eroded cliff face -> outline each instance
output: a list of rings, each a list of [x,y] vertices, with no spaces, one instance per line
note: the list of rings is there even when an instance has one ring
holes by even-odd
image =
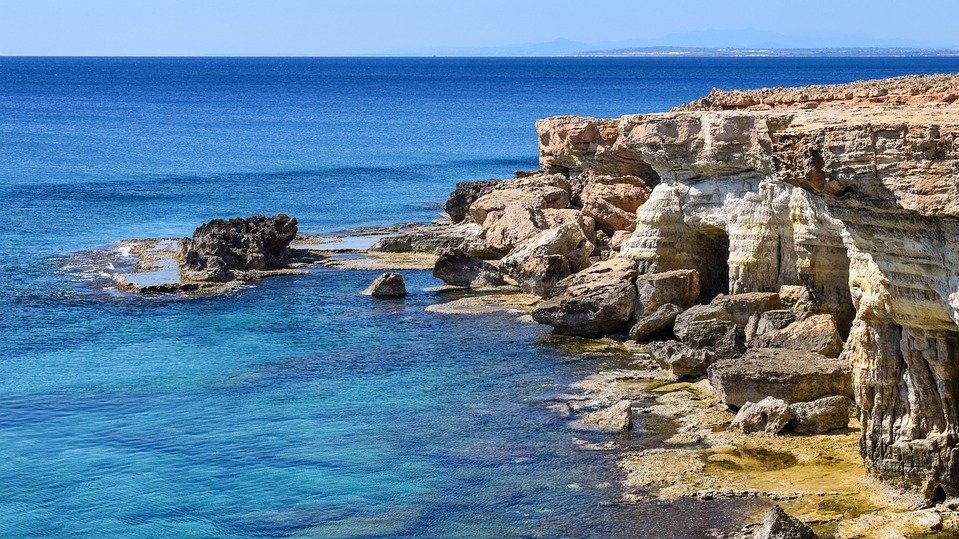
[[[834,314],[846,341],[842,357],[851,362],[862,427],[861,449],[868,471],[889,484],[918,492],[927,500],[959,495],[959,234],[959,104],[959,76],[927,76],[831,86],[712,93],[705,98],[667,113],[625,116],[619,119],[556,117],[537,122],[542,169],[567,175],[573,185],[584,175],[639,176],[655,187],[648,200],[638,209],[635,229],[619,252],[638,261],[642,273],[691,268],[700,270],[704,294],[775,291],[784,285],[804,285],[811,291],[817,310]]]

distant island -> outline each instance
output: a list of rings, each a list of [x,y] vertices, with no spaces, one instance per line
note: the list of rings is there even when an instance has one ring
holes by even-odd
[[[677,47],[657,46],[655,47],[643,47],[573,52],[567,56],[654,57],[675,57],[679,56],[700,57],[893,57],[926,56],[930,57],[959,56],[959,50],[955,49],[894,48],[874,47],[832,48],[739,48]]]

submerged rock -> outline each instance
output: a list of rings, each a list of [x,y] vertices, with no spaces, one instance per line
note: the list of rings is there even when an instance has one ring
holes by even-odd
[[[763,527],[755,536],[755,539],[818,539],[818,536],[803,522],[787,514],[776,504],[767,514],[764,520]]]
[[[636,291],[634,283],[636,270],[634,261],[622,258],[614,258],[594,265],[557,283],[555,289],[556,294],[542,303],[533,313],[534,320],[542,324],[552,325],[554,333],[581,336],[598,336],[618,331],[631,319],[635,305]]]
[[[788,403],[807,402],[832,395],[852,396],[851,366],[846,360],[829,358],[807,351],[771,349],[751,349],[739,358],[720,359],[708,368],[708,377],[712,385],[720,394],[726,404],[735,408],[741,407],[747,402],[757,402],[769,396],[781,399]]]
[[[609,407],[604,409],[589,413],[583,415],[579,422],[584,427],[613,432],[625,432],[633,429],[632,417],[632,401],[624,399]]]
[[[406,295],[407,293],[402,275],[395,273],[385,273],[374,280],[368,288],[364,290],[363,294],[378,297],[401,297]]]

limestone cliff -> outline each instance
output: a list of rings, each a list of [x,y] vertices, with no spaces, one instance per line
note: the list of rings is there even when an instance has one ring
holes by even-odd
[[[846,342],[842,357],[852,362],[856,397],[861,409],[861,450],[868,470],[887,483],[917,491],[928,500],[959,495],[959,149],[959,75],[908,77],[843,85],[710,93],[708,97],[666,113],[625,116],[616,120],[560,116],[537,122],[543,171],[567,175],[571,185],[590,175],[639,177],[655,188],[636,214],[636,227],[619,252],[638,261],[641,273],[690,268],[700,270],[703,294],[777,291],[782,285],[804,285],[811,291],[818,309],[835,315]]]

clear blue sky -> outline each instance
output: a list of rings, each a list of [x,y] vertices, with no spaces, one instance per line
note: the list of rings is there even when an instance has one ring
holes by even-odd
[[[653,45],[741,46],[913,46],[959,48],[959,0],[690,0],[615,0],[588,2],[581,0],[59,0],[0,0],[0,55],[343,55],[448,54],[486,52],[508,53],[511,49],[492,50],[483,48],[566,39],[599,48]]]

